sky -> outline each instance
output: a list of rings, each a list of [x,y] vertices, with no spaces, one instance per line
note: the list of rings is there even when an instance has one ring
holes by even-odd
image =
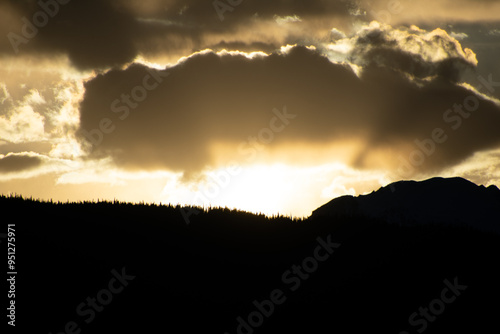
[[[47,200],[70,201],[111,199],[204,206],[224,206],[255,212],[303,216],[337,196],[365,194],[398,180],[420,180],[436,176],[461,176],[484,186],[500,184],[500,0],[386,0],[364,1],[334,0],[202,0],[0,0],[0,194],[19,194]]]

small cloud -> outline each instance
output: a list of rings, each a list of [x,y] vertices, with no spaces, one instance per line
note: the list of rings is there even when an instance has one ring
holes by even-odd
[[[322,198],[335,198],[340,196],[349,195],[353,196],[357,194],[356,193],[355,189],[351,187],[349,188],[346,187],[345,184],[341,184],[340,182],[345,182],[341,176],[340,178],[336,178],[330,185],[322,190],[321,195]]]
[[[451,32],[450,35],[453,39],[454,38],[458,40],[462,40],[465,39],[469,37],[467,34],[461,32],[459,33],[455,32]]]
[[[302,22],[302,19],[298,16],[297,15],[281,17],[276,15],[275,14],[274,19],[277,23],[281,25],[289,23]]]
[[[137,18],[136,20],[141,23],[153,25],[166,26],[176,26],[176,25],[180,26],[181,24],[178,23],[171,20],[160,19],[150,18]]]
[[[7,87],[5,83],[0,83],[0,104],[2,104],[8,99],[11,97],[7,89]]]
[[[3,173],[17,172],[25,170],[31,169],[38,166],[42,163],[42,159],[38,156],[27,153],[19,153],[21,154],[14,153],[10,153],[6,155],[0,155],[0,172]]]
[[[494,30],[490,30],[488,33],[488,35],[495,36],[500,36],[500,29],[492,29]]]
[[[331,29],[331,38],[334,40],[343,39],[347,37],[345,33],[343,31],[336,29],[338,28],[335,28]]]
[[[30,95],[26,97],[26,102],[30,104],[45,104],[46,102],[45,100],[38,90],[31,90],[30,93]]]
[[[7,115],[0,116],[0,137],[5,140],[15,143],[18,143],[28,141],[38,141],[43,140],[45,136],[44,127],[44,117],[38,113],[34,111],[32,107],[27,105],[12,109]]]
[[[350,1],[347,6],[348,6],[348,10],[347,10],[349,15],[352,16],[358,17],[359,16],[366,16],[367,12],[358,5],[360,4],[356,4],[354,1]]]
[[[0,182],[16,179],[27,179],[44,175],[58,173],[66,173],[75,170],[77,170],[82,163],[74,160],[70,160],[54,158],[50,156],[31,151],[16,152],[10,152],[5,155],[0,154]]]
[[[350,40],[346,39],[345,39],[338,41],[327,46],[327,49],[335,53],[340,54],[344,56],[343,58],[346,58],[350,53],[353,49],[353,45]]]
[[[183,15],[189,8],[189,6],[188,5],[184,5],[178,12],[178,15]]]

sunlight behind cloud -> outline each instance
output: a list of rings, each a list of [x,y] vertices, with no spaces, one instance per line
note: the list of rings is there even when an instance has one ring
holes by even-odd
[[[310,215],[312,210],[338,196],[360,194],[371,191],[385,185],[385,174],[380,171],[357,171],[341,163],[333,163],[315,166],[300,166],[277,164],[257,164],[241,166],[231,175],[228,170],[224,168],[208,171],[203,179],[184,183],[177,177],[169,179],[160,195],[161,202],[184,205],[193,205],[207,208],[220,206],[239,209],[268,215],[279,214],[291,215],[297,217],[306,217]]]

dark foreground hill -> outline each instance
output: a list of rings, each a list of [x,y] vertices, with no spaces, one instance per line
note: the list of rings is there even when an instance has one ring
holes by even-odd
[[[113,203],[57,204],[1,197],[2,233],[6,233],[6,223],[16,223],[16,330],[23,333],[147,333],[151,332],[198,333],[424,333],[489,333],[498,331],[500,276],[497,271],[500,242],[499,235],[462,225],[424,224],[401,225],[374,218],[345,214],[317,215],[302,221],[281,217],[273,219],[241,212],[217,209],[191,216],[191,224],[186,224],[178,207]],[[7,252],[5,239],[0,239],[3,253]]]

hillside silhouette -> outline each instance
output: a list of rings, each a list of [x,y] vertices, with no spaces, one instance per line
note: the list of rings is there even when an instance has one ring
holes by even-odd
[[[453,178],[443,178],[438,177],[418,182],[414,181],[401,181],[393,183],[369,194],[356,197],[352,196],[343,196],[335,199],[315,210],[312,216],[353,216],[366,217],[404,225],[436,223],[441,224],[470,226],[476,229],[495,232],[500,234],[500,189],[493,185],[486,187],[477,185],[465,179],[457,177]]]
[[[362,197],[341,197],[318,209],[308,218],[269,217],[221,208],[201,211],[186,224],[179,207],[115,202],[54,203],[18,197],[0,197],[4,225],[16,222],[18,331],[49,333],[119,333],[175,332],[180,333],[373,333],[488,333],[498,329],[500,278],[497,268],[500,251],[500,235],[468,220],[488,220],[488,228],[499,222],[498,188],[477,186],[463,179],[432,179],[424,182],[399,182]],[[107,303],[91,312],[89,307],[77,309],[82,304],[97,296]],[[123,283],[121,291],[107,295],[99,291],[118,287],[119,279],[108,283],[121,274]],[[418,315],[409,323],[411,315],[430,305],[438,314]],[[436,299],[453,301],[440,306]],[[449,284],[462,287],[453,292]],[[409,224],[403,223],[407,217],[414,218]],[[416,207],[421,215],[411,213]],[[475,211],[478,219],[469,215]]]

